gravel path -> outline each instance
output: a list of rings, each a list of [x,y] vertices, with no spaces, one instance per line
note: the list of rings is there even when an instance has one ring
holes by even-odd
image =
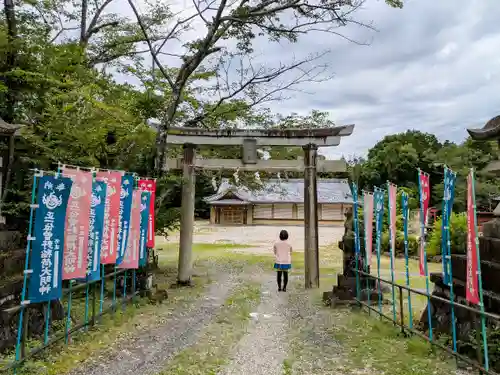
[[[166,362],[179,352],[197,341],[199,335],[215,316],[229,295],[234,284],[233,280],[229,275],[210,286],[204,297],[200,298],[190,310],[183,306],[175,310],[166,320],[164,325],[146,330],[128,340],[118,343],[116,348],[110,353],[97,359],[102,363],[88,362],[77,370],[69,373],[69,375],[121,375],[125,374],[148,375],[158,374],[163,368]],[[102,357],[107,359],[101,362]]]
[[[218,375],[281,375],[283,372],[283,362],[287,356],[288,347],[287,342],[287,333],[288,321],[287,312],[288,298],[286,293],[278,293],[275,278],[275,273],[271,274],[265,274],[262,287],[262,297],[261,302],[255,312],[251,313],[251,321],[249,325],[247,333],[236,347],[230,362]]]

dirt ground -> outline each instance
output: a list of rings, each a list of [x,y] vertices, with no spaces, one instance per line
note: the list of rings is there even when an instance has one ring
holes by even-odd
[[[304,251],[304,226],[298,226],[226,226],[211,225],[206,221],[198,221],[195,225],[193,243],[208,243],[213,244],[222,243],[239,244],[247,246],[238,251],[259,254],[270,251],[274,242],[278,239],[279,232],[283,229],[287,230],[289,234],[289,241],[295,251]],[[318,240],[320,248],[340,241],[345,229],[341,225],[336,227],[319,227],[319,236]],[[179,231],[169,236],[166,241],[163,237],[158,239],[159,243],[179,243]]]

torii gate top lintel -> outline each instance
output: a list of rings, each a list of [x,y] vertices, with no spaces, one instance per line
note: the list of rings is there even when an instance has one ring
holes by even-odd
[[[183,144],[190,143],[200,145],[240,145],[249,139],[254,139],[259,145],[276,146],[294,146],[298,147],[310,144],[314,144],[318,146],[336,146],[340,144],[340,138],[343,136],[350,136],[354,129],[354,125],[347,125],[338,127],[309,129],[233,129],[225,129],[209,130],[200,128],[173,127],[168,129],[167,143],[172,144]]]

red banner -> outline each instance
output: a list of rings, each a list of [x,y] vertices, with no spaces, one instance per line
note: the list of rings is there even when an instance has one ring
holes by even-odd
[[[107,183],[106,200],[105,207],[104,220],[103,235],[101,249],[101,264],[116,264],[119,221],[120,198],[121,188],[121,172],[100,171],[96,174],[96,178]]]
[[[390,232],[390,247],[391,263],[392,271],[394,271],[395,265],[396,238],[396,216],[397,194],[397,186],[389,182],[389,198]]]
[[[88,253],[89,219],[90,215],[92,188],[92,173],[76,169],[63,167],[61,172],[63,176],[71,178],[73,182],[70,194],[66,213],[64,243],[62,280],[67,280],[81,278],[85,278],[87,273]]]
[[[478,284],[478,268],[477,247],[476,238],[477,240],[475,209],[474,204],[473,179],[472,172],[468,174],[467,185],[467,224],[468,228],[467,235],[467,267],[466,290],[466,300],[477,305],[480,302]]]
[[[371,266],[371,262],[373,247],[373,226],[374,204],[374,199],[373,194],[368,193],[364,192],[364,206],[363,204],[364,211],[364,218],[365,240],[365,244],[366,258],[367,266],[369,267]]]
[[[134,190],[133,192],[131,214],[129,232],[129,237],[123,260],[118,267],[122,269],[139,269],[139,252],[140,230],[140,218],[141,196],[141,190]]]
[[[147,236],[147,241],[146,246],[149,248],[154,248],[155,244],[155,202],[156,180],[151,180],[141,179],[138,183],[139,189],[142,190],[151,192],[150,204],[149,211],[149,220]]]
[[[419,180],[420,178],[420,188],[421,208],[421,212],[424,216],[419,219],[423,222],[424,227],[427,223],[428,212],[430,197],[430,190],[429,175],[425,174],[424,172],[420,171]],[[425,242],[424,233],[421,233],[421,237],[419,255],[419,268],[421,276],[426,276],[425,269],[425,261],[426,263],[425,254]]]

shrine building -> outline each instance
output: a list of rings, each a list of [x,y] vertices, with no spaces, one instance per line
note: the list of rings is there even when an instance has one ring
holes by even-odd
[[[304,225],[304,179],[273,180],[263,181],[263,185],[258,189],[251,190],[244,186],[233,186],[228,179],[224,179],[215,194],[203,199],[211,206],[210,213],[210,223],[224,225]],[[347,179],[317,179],[318,205],[318,219],[320,225],[331,226],[343,225],[345,219],[344,214],[353,204],[353,198]]]

